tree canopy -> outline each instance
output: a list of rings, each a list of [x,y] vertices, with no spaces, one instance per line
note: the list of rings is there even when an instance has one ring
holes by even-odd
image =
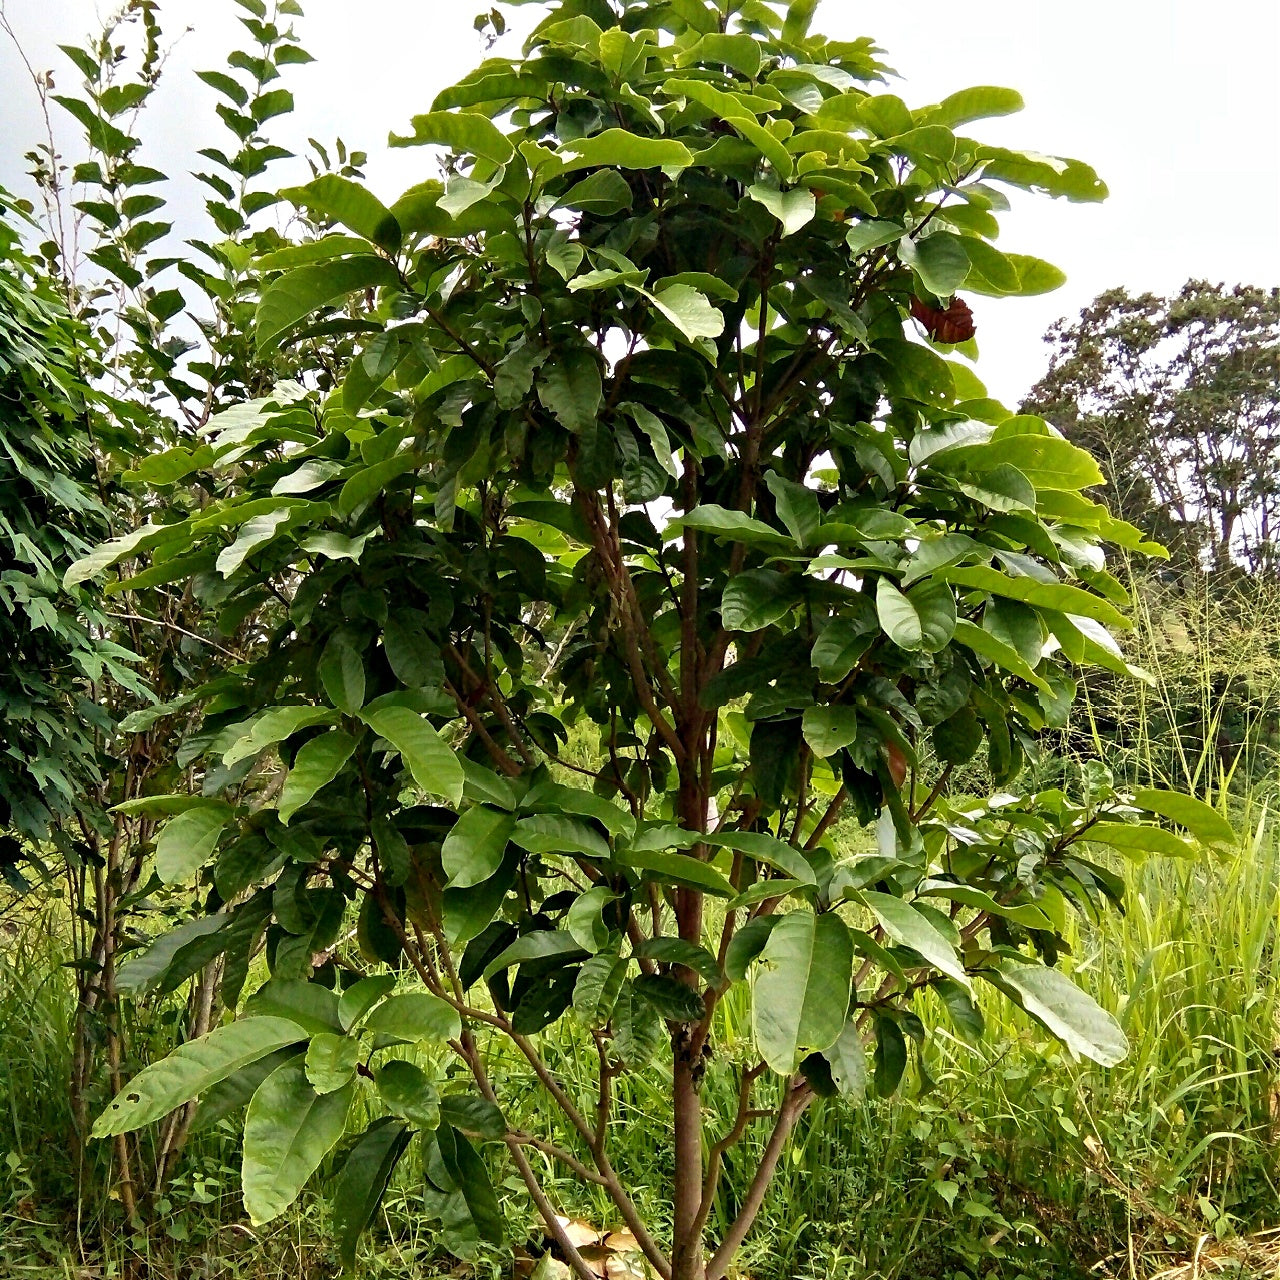
[[[1013,789],[1041,729],[1064,723],[1081,669],[1123,672],[1124,589],[1106,567],[1105,548],[1158,549],[1084,493],[1105,479],[1094,460],[1037,416],[1013,413],[988,396],[964,357],[984,306],[1058,285],[1056,267],[994,246],[1009,187],[1085,201],[1106,193],[1088,165],[976,142],[966,127],[1021,106],[1014,91],[979,86],[915,110],[889,92],[872,41],[832,42],[811,31],[812,4],[562,0],[515,59],[492,58],[447,90],[391,144],[438,149],[446,169],[385,204],[347,167],[280,194],[303,214],[293,240],[248,231],[254,208],[210,207],[227,240],[205,248],[218,269],[184,271],[215,303],[210,362],[187,365],[143,316],[137,333],[154,405],[178,404],[160,448],[135,469],[148,519],[84,555],[64,575],[67,589],[104,578],[142,602],[179,592],[211,649],[196,681],[124,723],[130,733],[170,725],[194,788],[130,793],[115,812],[156,823],[148,889],[192,895],[200,912],[130,957],[131,981],[173,988],[214,964],[230,1019],[134,1077],[94,1128],[117,1139],[198,1097],[206,1123],[245,1106],[243,1192],[253,1222],[279,1215],[335,1147],[357,1093],[377,1112],[338,1172],[335,1222],[348,1260],[411,1136],[426,1167],[424,1210],[459,1254],[502,1234],[484,1143],[500,1144],[581,1280],[592,1273],[562,1229],[530,1152],[602,1187],[663,1280],[720,1280],[750,1228],[798,1118],[816,1096],[895,1091],[923,1032],[913,1004],[933,993],[964,1037],[982,1035],[978,983],[1015,1002],[1075,1053],[1111,1065],[1126,1052],[1121,1027],[1060,968],[1067,911],[1091,918],[1123,892],[1092,847],[1181,853],[1231,836],[1213,809],[1162,790],[1118,796],[1100,769],[1074,795]],[[643,1218],[609,1157],[619,1076],[652,1069],[670,1090],[675,1179],[667,1238]],[[243,62],[254,82],[207,72],[242,151],[213,163],[259,174],[273,153],[258,130],[288,104],[271,82],[296,55],[259,0],[240,0],[262,51]],[[513,1128],[485,1049],[495,1037],[520,1056],[560,1117],[551,1133]],[[598,1058],[594,1096],[570,1097],[540,1050],[540,1034],[564,1020]],[[718,1196],[724,1154],[763,1120],[765,1155],[743,1204]],[[741,1106],[722,1131],[708,1131],[698,1092],[717,1055],[736,1065]],[[980,757],[1001,791],[983,801],[948,794],[955,770]],[[845,816],[869,830],[852,849],[832,837]],[[420,1044],[427,1068],[385,1051]],[[749,1035],[735,1034],[728,1006],[748,1011]],[[269,980],[249,981],[263,951]]]

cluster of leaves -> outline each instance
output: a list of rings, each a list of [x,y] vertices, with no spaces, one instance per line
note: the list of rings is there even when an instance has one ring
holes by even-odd
[[[28,213],[0,191],[0,644],[6,657],[0,677],[0,716],[5,724],[0,750],[0,834],[0,874],[19,889],[25,883],[17,864],[31,856],[32,843],[47,839],[99,780],[98,742],[109,726],[91,692],[105,678],[137,690],[130,653],[103,636],[103,619],[84,590],[63,591],[61,579],[66,564],[83,554],[107,532],[106,513],[98,497],[91,439],[94,393],[88,384],[94,352],[93,336],[71,314],[55,283],[22,248],[20,236],[32,228]]]
[[[1020,105],[1012,91],[978,87],[916,111],[886,92],[870,41],[832,42],[808,32],[809,4],[563,0],[532,34],[522,60],[491,59],[444,94],[393,144],[446,147],[449,171],[387,205],[350,176],[327,174],[284,195],[330,232],[258,256],[257,358],[278,360],[276,383],[202,423],[200,440],[148,458],[147,473],[184,496],[72,566],[68,586],[124,565],[123,589],[143,594],[181,583],[228,634],[249,617],[257,628],[241,660],[147,716],[198,716],[179,758],[202,769],[201,793],[138,796],[128,812],[163,818],[153,855],[161,882],[202,886],[207,911],[130,961],[137,982],[173,987],[221,957],[225,1003],[237,1007],[260,948],[272,975],[232,1021],[139,1075],[98,1122],[99,1135],[120,1135],[201,1094],[217,1114],[247,1100],[244,1182],[255,1222],[281,1212],[337,1142],[351,1093],[372,1090],[385,1111],[346,1158],[337,1194],[348,1257],[413,1129],[425,1135],[429,1211],[459,1253],[497,1231],[490,1181],[467,1136],[501,1141],[574,1271],[591,1274],[560,1226],[524,1150],[531,1146],[604,1187],[660,1275],[719,1279],[751,1224],[796,1119],[816,1094],[896,1089],[921,1026],[911,1000],[935,989],[965,1036],[982,1032],[972,984],[989,982],[1078,1052],[1110,1065],[1125,1052],[1120,1028],[1057,967],[1067,909],[1094,914],[1121,890],[1088,847],[1179,853],[1230,835],[1214,810],[1163,791],[1122,797],[1094,778],[1082,796],[1002,794],[979,806],[944,801],[950,772],[983,750],[998,784],[1011,786],[1043,727],[1064,723],[1080,668],[1130,672],[1114,639],[1126,593],[1105,567],[1103,544],[1155,549],[1081,492],[1104,479],[1093,460],[1035,416],[1012,414],[910,316],[952,314],[957,290],[988,297],[1035,293],[1061,280],[1053,266],[994,246],[1007,186],[1095,200],[1104,189],[1087,165],[983,145],[957,130]],[[677,1167],[671,1250],[653,1240],[608,1159],[614,1077],[646,1066],[667,1046]],[[750,987],[753,1038],[742,1065],[741,1109],[719,1138],[705,1135],[697,1096],[703,1058],[720,1047],[717,1003],[734,984]],[[724,1153],[760,1117],[751,1090],[766,1069],[784,1080],[756,1183],[709,1259],[702,1245]],[[563,1133],[526,1135],[505,1125],[479,1038],[506,1037],[561,1109]],[[557,1083],[531,1037],[569,1014],[599,1050],[594,1116]],[[371,1055],[423,1039],[461,1060],[475,1091],[446,1096],[422,1069]],[[876,852],[853,857],[828,835],[845,807],[876,830]],[[596,768],[561,758],[568,725],[599,728]],[[306,363],[309,342],[364,334],[353,358]]]
[[[1073,322],[1060,322],[1048,335],[1054,356],[1049,371],[1033,390],[1026,404],[1100,459],[1108,482],[1105,495],[1111,508],[1175,550],[1180,568],[1211,569],[1220,577],[1239,567],[1253,574],[1275,575],[1280,514],[1280,411],[1275,394],[1280,367],[1280,291],[1191,280],[1174,297],[1132,296],[1120,288],[1101,295]]]

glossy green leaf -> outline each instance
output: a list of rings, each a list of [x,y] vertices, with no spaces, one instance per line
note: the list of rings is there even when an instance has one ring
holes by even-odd
[[[394,252],[400,245],[401,229],[393,214],[372,193],[355,181],[337,174],[329,173],[322,175],[306,185],[282,190],[280,195],[294,204],[340,223],[367,240],[390,252]]]
[[[554,361],[545,366],[539,379],[538,392],[541,402],[570,433],[580,434],[595,425],[602,398],[602,387],[599,366],[594,355],[574,347]]]
[[[753,860],[781,871],[788,877],[804,884],[812,885],[817,883],[816,873],[800,849],[764,832],[721,831],[707,836],[705,842],[713,847],[730,849],[745,854]]]
[[[780,223],[784,238],[797,232],[813,220],[816,212],[816,200],[812,191],[805,187],[797,187],[786,191],[760,184],[755,184],[747,189],[748,196],[768,209]]]
[[[720,872],[691,856],[651,850],[640,850],[632,848],[618,853],[619,860],[640,871],[649,873],[661,883],[667,882],[695,888],[719,897],[731,898],[735,895],[732,885]]]
[[[1009,115],[1022,110],[1024,106],[1022,95],[1013,89],[990,86],[977,86],[959,91],[948,96],[936,107],[927,110],[927,117],[930,122],[941,124],[953,129],[976,120]]]
[[[361,1047],[358,1040],[333,1033],[322,1033],[312,1038],[307,1049],[304,1062],[306,1078],[317,1094],[330,1093],[345,1086],[353,1079],[356,1067],[361,1057]]]
[[[853,950],[848,928],[834,912],[819,916],[800,908],[781,917],[771,931],[758,959],[752,999],[753,1031],[757,1050],[773,1070],[789,1076],[808,1053],[830,1048],[841,1035],[847,1018],[852,976]]]
[[[160,831],[156,843],[155,857],[156,873],[165,884],[172,884],[188,880],[212,855],[230,817],[229,807],[221,803],[213,803],[186,810],[169,820]]]
[[[318,1096],[307,1081],[303,1064],[293,1059],[274,1071],[252,1096],[246,1117],[243,1145],[242,1180],[245,1208],[254,1226],[274,1220],[293,1203],[312,1174],[343,1135],[353,1089],[352,1085]]]
[[[673,139],[645,137],[620,128],[610,128],[591,136],[574,140],[565,144],[561,151],[565,161],[563,172],[570,172],[584,168],[612,167],[625,169],[686,168],[693,162],[692,154],[683,143]]]
[[[363,1026],[366,1031],[388,1035],[404,1041],[420,1041],[443,1042],[457,1038],[461,1032],[461,1022],[455,1009],[441,998],[426,992],[412,992],[390,996],[376,1007],[365,1020]]]
[[[1192,796],[1163,789],[1145,788],[1134,793],[1133,802],[1139,808],[1167,819],[1186,829],[1198,840],[1206,844],[1234,847],[1239,843],[1239,837],[1228,820],[1217,809]]]
[[[297,1023],[278,1017],[243,1017],[184,1044],[131,1079],[94,1123],[92,1137],[103,1138],[135,1130],[163,1117],[247,1065],[283,1047],[294,1044],[306,1037],[306,1032]]]
[[[441,852],[443,865],[450,886],[466,888],[482,883],[495,873],[501,863],[516,822],[513,815],[482,805],[474,805],[461,816],[444,840]]]
[[[256,331],[259,350],[267,350],[274,346],[288,329],[320,307],[331,304],[360,290],[393,286],[399,281],[394,267],[382,257],[362,255],[300,267],[272,282],[264,289],[257,311]]]
[[[802,720],[803,737],[816,757],[826,758],[854,742],[858,732],[858,717],[854,708],[843,706],[813,706],[805,709]]]
[[[297,811],[308,803],[320,789],[335,779],[355,751],[356,741],[350,735],[339,729],[333,729],[305,743],[298,751],[284,783],[277,806],[281,821],[286,824]]]
[[[410,1134],[405,1125],[387,1116],[373,1122],[357,1141],[348,1155],[333,1185],[331,1214],[334,1233],[343,1265],[349,1272],[355,1268],[356,1250],[359,1237],[373,1219],[396,1165],[408,1144]]]
[[[391,706],[363,713],[363,717],[373,730],[399,752],[417,784],[424,792],[441,796],[455,804],[461,800],[464,777],[461,765],[454,753],[425,718],[407,708]]]
[[[391,974],[381,974],[362,979],[343,991],[339,1001],[338,1014],[343,1030],[348,1032],[359,1026],[363,1019],[376,1004],[395,989],[397,979]]]
[[[723,332],[725,324],[724,316],[701,291],[687,284],[673,283],[654,292],[640,290],[663,316],[689,341],[718,338]]]
[[[332,637],[326,645],[318,665],[318,673],[327,695],[335,707],[348,714],[356,714],[363,705],[365,694],[365,671],[362,657],[343,636],[339,634]]]
[[[889,894],[867,890],[862,892],[861,897],[872,911],[888,936],[896,942],[917,952],[924,960],[963,985],[968,986],[970,981],[955,947],[924,914],[916,910],[912,904]]]
[[[776,571],[768,569],[757,569],[738,574],[732,579],[724,590],[720,607],[721,618],[726,630],[748,632],[758,631],[783,619],[796,604],[795,594],[786,577]]]
[[[391,135],[388,141],[391,146],[441,145],[458,154],[479,156],[499,164],[506,164],[514,154],[513,145],[488,117],[477,112],[463,111],[434,111],[411,118],[413,133],[409,135]]]
[[[949,232],[939,231],[916,240],[905,236],[899,243],[899,255],[902,261],[914,270],[927,290],[941,297],[949,297],[962,285],[970,270],[970,259],[961,238]]]
[[[586,954],[572,934],[558,930],[542,929],[524,935],[507,947],[486,966],[483,975],[486,980],[501,971],[521,964],[527,961],[554,958],[584,958]]]
[[[609,952],[603,952],[592,956],[582,965],[574,987],[572,1006],[576,1017],[587,1027],[600,1027],[609,1021],[622,989],[628,966],[627,961]]]
[[[996,970],[984,971],[983,975],[1043,1025],[1075,1055],[1089,1059],[1107,1067],[1117,1065],[1128,1054],[1128,1042],[1116,1019],[1060,970],[1041,965],[1006,961]]]
[[[918,584],[903,594],[887,577],[882,577],[877,584],[876,605],[881,627],[893,642],[901,648],[911,651],[935,652],[945,646],[955,632],[957,617],[954,595],[945,583],[931,581]]]
[[[440,1121],[440,1101],[437,1089],[425,1072],[415,1064],[400,1060],[391,1060],[381,1066],[376,1073],[376,1085],[379,1097],[396,1114],[421,1129],[434,1129]]]
[[[223,756],[223,763],[230,766],[259,753],[267,747],[287,739],[304,728],[320,724],[331,724],[336,718],[331,710],[323,707],[296,706],[276,708],[267,711],[254,720],[245,734],[236,740]]]

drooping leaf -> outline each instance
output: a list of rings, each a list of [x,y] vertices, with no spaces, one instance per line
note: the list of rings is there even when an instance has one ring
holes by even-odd
[[[1006,962],[996,970],[984,971],[983,975],[1040,1022],[1073,1053],[1109,1067],[1121,1062],[1128,1053],[1128,1042],[1116,1019],[1061,971],[1041,965]]]
[[[387,1116],[373,1122],[360,1137],[348,1155],[333,1186],[332,1211],[333,1228],[343,1265],[350,1272],[355,1266],[358,1238],[372,1220],[396,1166],[408,1144],[410,1133],[404,1124]]]
[[[846,925],[835,913],[817,915],[803,908],[783,915],[772,929],[758,958],[752,1001],[754,1038],[758,1051],[773,1070],[785,1075],[793,1073],[808,1053],[827,1049],[837,1041],[846,1023],[852,976],[853,947]]]
[[[259,1226],[276,1218],[291,1205],[324,1158],[342,1137],[354,1088],[352,1084],[323,1095],[316,1094],[308,1082],[303,1064],[293,1059],[274,1071],[252,1096],[246,1117],[243,1148],[242,1181],[245,1207],[253,1224]]]

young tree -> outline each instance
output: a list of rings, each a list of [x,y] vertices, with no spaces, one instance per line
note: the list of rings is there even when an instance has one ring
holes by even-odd
[[[1061,279],[1052,266],[992,246],[1005,185],[1094,200],[1104,187],[1085,165],[980,144],[957,130],[1020,106],[1015,92],[979,87],[915,111],[885,92],[871,41],[833,42],[809,32],[810,4],[563,0],[538,27],[520,60],[492,59],[443,94],[396,144],[444,146],[450,171],[386,206],[357,182],[330,175],[284,194],[340,231],[272,254],[255,327],[262,353],[333,330],[369,332],[338,384],[289,381],[207,422],[201,452],[170,457],[208,497],[101,547],[69,572],[70,583],[145,558],[134,585],[179,580],[222,615],[258,611],[265,643],[199,694],[205,713],[183,756],[204,762],[204,789],[158,832],[154,866],[163,882],[205,886],[209,913],[141,958],[157,969],[224,952],[226,1006],[240,1007],[250,957],[263,945],[271,975],[231,1020],[136,1077],[97,1122],[99,1136],[125,1132],[200,1094],[206,1119],[245,1103],[243,1195],[255,1223],[281,1213],[338,1142],[357,1090],[381,1113],[346,1154],[334,1190],[334,1219],[347,1260],[415,1132],[426,1172],[424,1209],[457,1252],[502,1234],[482,1142],[501,1143],[562,1255],[582,1280],[593,1274],[560,1224],[537,1169],[547,1160],[602,1188],[663,1280],[721,1280],[753,1223],[798,1119],[817,1095],[894,1091],[922,1029],[912,1001],[934,991],[965,1035],[981,1035],[980,982],[1015,1001],[1076,1053],[1112,1064],[1126,1051],[1120,1027],[1056,966],[1067,909],[1091,915],[1121,890],[1088,847],[1189,848],[1160,818],[1211,842],[1231,835],[1215,811],[1164,791],[1117,798],[1097,776],[1077,800],[1058,792],[949,805],[950,772],[983,750],[998,785],[1010,788],[1042,725],[1063,722],[1079,665],[1125,666],[1108,628],[1123,626],[1124,591],[1103,566],[1102,543],[1142,540],[1080,491],[1103,481],[1094,461],[1035,417],[1011,415],[927,338],[971,337],[972,313],[954,294],[1031,294]],[[618,1076],[652,1070],[669,1083],[674,1178],[669,1232],[644,1218],[613,1162]],[[556,1075],[544,1051],[550,1029],[592,1045],[598,1065],[589,1095]],[[719,1196],[724,1155],[749,1132],[762,1138],[758,1172],[739,1205]],[[736,1064],[737,1114],[706,1117],[700,1082],[724,1057]],[[842,813],[875,826],[875,851],[852,855],[831,840]],[[517,1120],[531,1083],[560,1115],[556,1131],[532,1131]],[[751,1004],[751,1041],[736,1040],[721,1013],[727,993]],[[573,725],[599,733],[592,767],[562,753]],[[407,1042],[438,1046],[436,1075],[384,1051]],[[489,1072],[494,1040],[528,1066],[511,1080]]]
[[[1237,565],[1252,573],[1275,573],[1280,542],[1280,404],[1276,392],[1280,363],[1280,290],[1189,281],[1175,297],[1131,296],[1120,288],[1101,295],[1073,323],[1059,322],[1046,337],[1054,352],[1049,371],[1033,390],[1025,408],[1040,414],[1101,460],[1107,483],[1105,496],[1116,512],[1175,549],[1184,565],[1206,567],[1223,576]]]

